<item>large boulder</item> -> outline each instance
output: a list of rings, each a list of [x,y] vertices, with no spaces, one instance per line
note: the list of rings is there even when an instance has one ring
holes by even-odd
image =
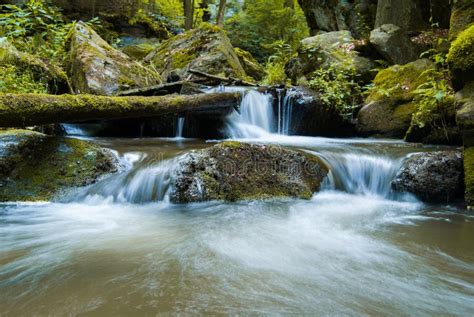
[[[155,85],[160,83],[160,77],[158,73],[150,68],[145,67],[124,53],[112,47],[96,33],[93,29],[83,22],[78,22],[73,27],[67,41],[67,46],[69,50],[68,63],[67,71],[70,78],[73,89],[75,93],[88,93],[100,95],[114,95],[121,91],[130,89]]]
[[[435,65],[430,61],[426,59],[421,59],[405,65],[395,65],[379,72],[374,80],[374,85],[365,101],[365,106],[359,111],[357,121],[357,130],[364,135],[377,135],[385,137],[403,138],[410,125],[412,116],[417,107],[413,102],[414,92],[417,87],[427,81],[429,74],[428,70],[434,69]]]
[[[85,141],[68,138],[47,136],[37,132],[22,130],[5,130],[0,132],[0,201],[43,201],[53,199],[74,187],[84,186],[95,182],[102,176],[117,171],[117,161],[110,151],[105,150]]]
[[[329,0],[297,0],[305,15],[311,34],[314,35],[321,31],[328,32],[344,30],[350,30],[357,38],[361,37],[369,30],[373,28],[374,23],[377,0],[359,0],[351,1]]]
[[[177,203],[185,203],[218,200],[235,201],[240,200],[263,199],[278,197],[292,197],[310,199],[314,193],[320,189],[321,183],[329,171],[320,159],[307,153],[282,148],[278,146],[246,144],[237,142],[225,142],[204,150],[187,154],[173,173],[171,184],[171,201]]]
[[[373,78],[372,69],[376,66],[373,61],[365,57],[360,56],[354,49],[354,39],[349,31],[334,31],[303,39],[298,50],[298,57],[291,59],[285,68],[287,74],[294,82],[301,77],[309,74],[320,68],[328,68],[332,66],[342,67],[351,69],[364,80],[367,81]]]
[[[370,42],[383,57],[391,64],[405,64],[418,59],[420,53],[417,47],[411,41],[406,31],[393,24],[385,24],[371,32],[370,37]]]
[[[251,54],[251,53],[240,48],[235,48],[234,50],[239,60],[247,75],[258,81],[262,80],[265,75],[265,70],[263,66],[257,61],[255,59]]]
[[[470,0],[453,0],[452,9],[450,29],[450,39],[453,40],[464,30],[469,26],[474,23],[474,1]]]
[[[176,36],[164,42],[144,59],[153,65],[165,78],[175,74],[182,78],[188,78],[193,76],[188,70],[195,70],[210,74],[243,79],[246,78],[246,73],[237,56],[229,39],[223,30],[219,27],[208,24],[205,24],[197,29],[191,30]]]
[[[468,82],[474,81],[474,24],[459,34],[456,39],[452,44],[447,56],[447,60],[452,78],[454,87],[459,90]]]
[[[407,159],[393,181],[392,182],[392,189],[398,192],[411,192],[424,201],[431,202],[448,202],[455,201],[462,198],[464,189],[463,178],[463,156],[461,151],[439,151],[435,152],[418,154],[413,155]]]

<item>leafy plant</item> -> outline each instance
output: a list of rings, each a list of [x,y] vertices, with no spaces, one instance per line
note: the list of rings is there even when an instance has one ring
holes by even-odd
[[[291,46],[284,41],[280,40],[273,43],[264,46],[266,49],[273,51],[273,55],[269,57],[265,67],[266,75],[262,82],[268,85],[273,85],[286,84],[287,78],[285,71],[285,66],[288,61],[291,57],[293,55]]]
[[[2,65],[0,68],[0,72],[2,73],[2,77],[0,79],[0,93],[46,93],[48,89],[47,88],[47,82],[40,80],[36,80],[34,75],[31,70],[20,70],[13,65]]]

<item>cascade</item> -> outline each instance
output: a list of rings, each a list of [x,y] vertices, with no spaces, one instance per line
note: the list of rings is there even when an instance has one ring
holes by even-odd
[[[176,128],[176,132],[175,136],[177,139],[181,139],[183,138],[183,134],[185,119],[184,117],[178,117],[177,119]]]
[[[293,102],[293,98],[287,94],[283,97],[282,95],[284,90],[280,89],[277,90],[278,96],[278,118],[277,122],[278,126],[277,133],[283,135],[288,135],[290,134],[292,114]]]

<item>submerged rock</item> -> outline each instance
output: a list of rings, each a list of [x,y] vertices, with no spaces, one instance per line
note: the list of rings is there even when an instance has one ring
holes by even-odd
[[[75,93],[89,93],[99,95],[114,95],[121,91],[129,89],[150,86],[159,84],[161,80],[159,74],[155,71],[142,65],[124,53],[112,47],[104,40],[90,27],[83,22],[79,22],[74,25],[68,38],[67,46],[69,50],[69,58],[67,71],[71,80],[72,87]]]
[[[414,61],[418,58],[420,53],[414,43],[412,43],[406,31],[394,24],[385,24],[371,32],[370,38],[370,42],[383,57],[391,64],[405,64]]]
[[[276,197],[292,197],[310,199],[313,193],[319,190],[323,179],[327,175],[328,169],[319,158],[307,153],[282,148],[278,146],[249,144],[234,142],[225,142],[207,149],[187,154],[173,174],[171,184],[171,201],[178,203],[186,203],[216,200],[236,201],[240,200],[265,199]]]
[[[374,86],[366,100],[366,105],[358,112],[357,129],[361,134],[368,135],[377,135],[387,137],[403,138],[410,125],[412,116],[417,106],[412,102],[414,97],[414,92],[417,87],[427,81],[429,75],[426,71],[430,69],[434,69],[435,65],[427,59],[421,59],[405,65],[395,65],[379,72],[374,80]]]
[[[112,153],[88,142],[69,138],[47,136],[41,133],[25,130],[5,130],[0,132],[0,201],[43,201],[51,199],[73,187],[83,186],[91,184],[98,180],[103,175],[117,171],[117,162]]]
[[[210,74],[243,79],[247,77],[244,69],[239,60],[229,39],[223,30],[216,26],[205,24],[202,27],[189,31],[171,38],[163,43],[146,57],[145,61],[150,62],[166,79],[170,74],[175,73],[182,78],[186,78],[193,75],[188,72],[190,70],[195,70]]]
[[[428,153],[416,154],[407,159],[393,181],[392,182],[392,189],[399,192],[411,192],[424,201],[431,202],[451,202],[462,198],[464,189],[463,178],[463,154],[459,151],[439,151]]]

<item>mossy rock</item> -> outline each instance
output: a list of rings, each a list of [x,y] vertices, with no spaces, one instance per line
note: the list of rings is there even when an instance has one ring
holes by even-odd
[[[464,88],[456,93],[456,100],[459,105],[456,116],[457,123],[461,129],[467,131],[474,130],[474,81],[471,81],[464,86]],[[474,138],[472,144],[474,145]]]
[[[126,46],[122,48],[122,51],[129,56],[137,60],[141,60],[147,56],[147,55],[156,47],[148,43],[141,43],[139,44],[134,44]]]
[[[182,77],[194,76],[187,72],[191,69],[211,74],[242,79],[246,79],[247,75],[237,56],[229,39],[223,30],[216,26],[208,24],[204,24],[199,28],[189,31],[171,38],[162,43],[144,59],[153,65],[165,78],[172,74],[177,74]]]
[[[459,34],[456,39],[452,44],[447,56],[447,60],[455,88],[459,89],[463,87],[467,82],[474,81],[474,24]]]
[[[474,209],[474,146],[464,147],[464,170],[465,192],[465,200],[467,205],[469,209]]]
[[[87,93],[99,95],[114,95],[121,91],[130,89],[150,86],[155,85],[161,82],[160,76],[156,71],[151,68],[145,67],[127,55],[111,46],[96,33],[93,29],[83,22],[79,22],[74,24],[68,36],[67,46],[69,50],[68,65],[67,71],[69,75],[73,89],[75,93]]]
[[[0,135],[0,201],[46,201],[56,198],[74,187],[84,186],[94,183],[102,176],[117,171],[116,158],[109,152],[88,142],[76,139],[46,136],[40,133],[27,130],[1,130]]]
[[[474,2],[471,0],[454,0],[452,6],[451,20],[450,27],[450,39],[453,40],[464,30],[474,23]]]
[[[265,75],[265,71],[264,67],[260,64],[255,59],[251,54],[251,53],[240,48],[235,48],[234,50],[239,59],[239,60],[245,71],[247,75],[258,81],[262,80]]]
[[[317,157],[304,152],[291,150],[272,145],[260,145],[235,142],[225,142],[207,149],[187,154],[179,164],[172,177],[171,186],[171,201],[178,203],[186,203],[216,200],[235,201],[244,200],[267,199],[277,197],[292,197],[306,199],[310,199],[314,193],[320,189],[321,183],[329,171],[323,162]]]

